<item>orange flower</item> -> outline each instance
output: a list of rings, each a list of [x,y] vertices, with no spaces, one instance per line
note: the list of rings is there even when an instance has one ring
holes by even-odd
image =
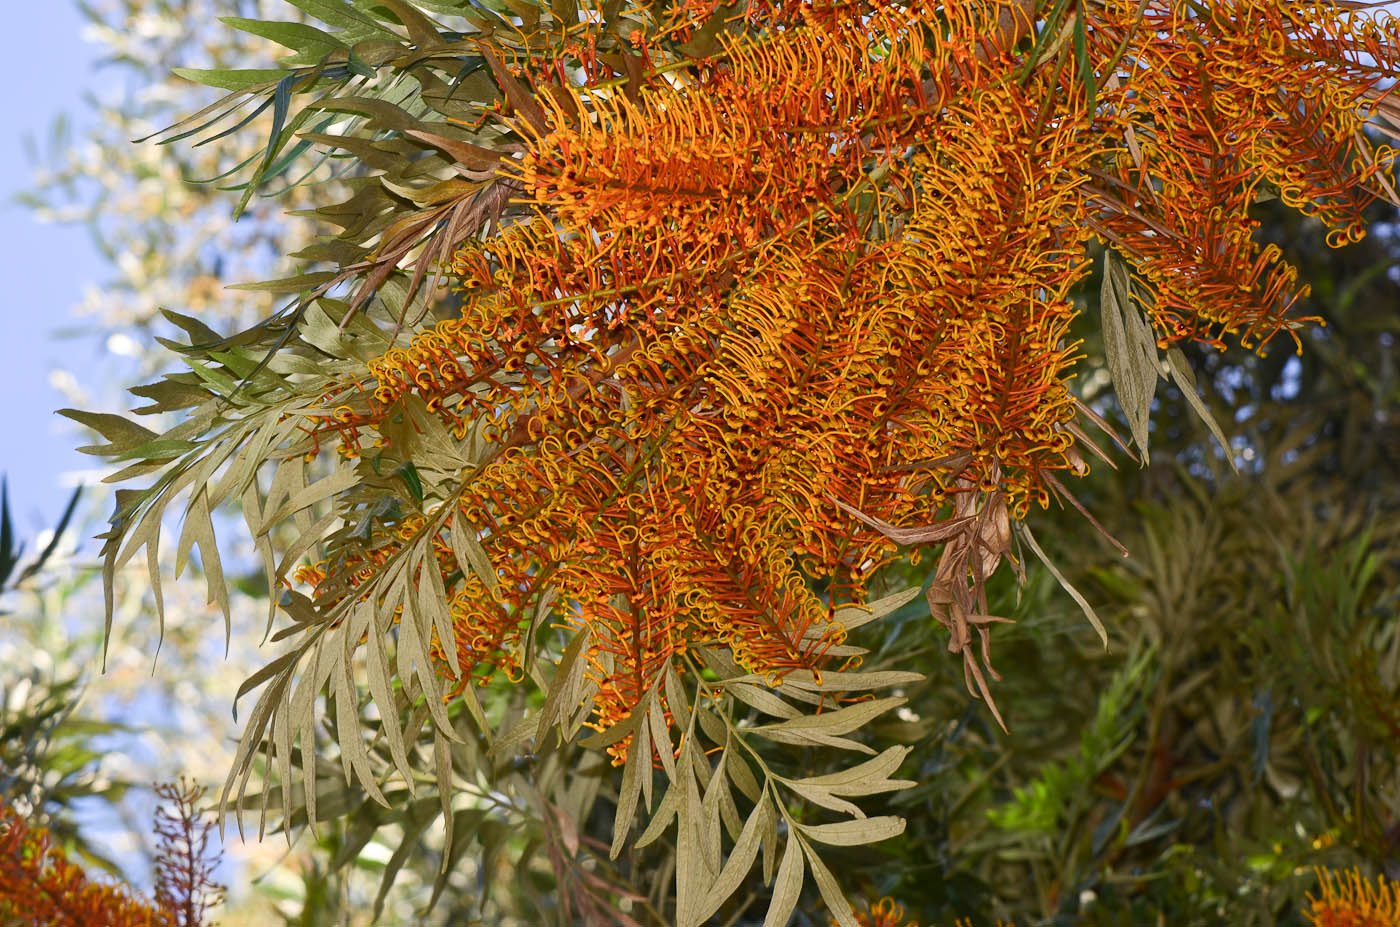
[[[205,789],[182,781],[157,785],[155,791],[162,802],[157,811],[155,826],[159,849],[155,865],[155,902],[123,885],[92,879],[59,848],[52,845],[47,829],[32,826],[8,804],[0,803],[0,922],[9,927],[198,927],[206,921],[207,908],[222,901],[224,887],[211,879],[220,855],[211,847],[210,832],[213,822],[202,818],[195,808]]]
[[[169,927],[173,923],[161,909],[125,886],[90,879],[80,867],[68,861],[63,849],[51,845],[48,833],[44,828],[30,828],[24,818],[7,805],[0,805],[0,922],[17,927],[90,927]]]
[[[918,922],[911,919],[906,920],[904,909],[888,896],[870,904],[865,910],[857,911],[855,915],[858,923],[863,927],[919,927]],[[834,917],[829,923],[836,925]]]
[[[1400,884],[1380,875],[1374,883],[1362,877],[1356,868],[1339,873],[1318,868],[1316,872],[1320,883],[1320,896],[1309,895],[1310,909],[1307,916],[1315,927],[1394,927],[1400,923]]]

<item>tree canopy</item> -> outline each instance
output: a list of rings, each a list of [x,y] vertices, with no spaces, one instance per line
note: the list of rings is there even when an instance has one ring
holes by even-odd
[[[420,834],[441,815],[447,834],[434,899],[469,846],[487,852],[494,821],[528,816],[554,871],[554,917],[696,924],[752,909],[783,925],[809,881],[842,927],[857,922],[829,856],[902,834],[898,793],[917,794],[907,744],[874,741],[925,681],[898,651],[928,644],[931,616],[969,691],[1004,729],[990,649],[994,626],[1025,615],[999,577],[1041,561],[1107,645],[1113,632],[1031,529],[1054,499],[1099,528],[1091,469],[1147,456],[1161,380],[1206,422],[1232,467],[1236,452],[1199,393],[1188,349],[1304,347],[1306,286],[1278,246],[1257,241],[1259,204],[1274,200],[1325,226],[1331,248],[1360,241],[1373,202],[1395,203],[1393,151],[1368,133],[1400,126],[1387,84],[1400,73],[1400,23],[1346,4],[1034,2],[620,5],[300,0],[324,26],[229,19],[292,50],[273,70],[184,72],[230,93],[165,136],[219,141],[269,111],[270,131],[241,165],[239,211],[270,185],[327,164],[350,198],[308,212],[339,230],[300,250],[301,273],[251,288],[294,295],[279,314],[229,335],[175,312],[186,370],[132,391],[177,424],[158,432],[111,413],[70,412],[103,435],[123,483],[104,550],[107,579],[144,548],[160,616],[162,519],[179,512],[175,575],[198,553],[212,603],[230,615],[213,512],[237,503],[261,553],[270,603],[267,633],[287,649],[249,677],[240,695],[260,688],[223,796],[240,804],[253,773],[284,828],[347,816]],[[1102,686],[1081,759],[1045,771],[1040,794],[1080,794],[1111,765],[1142,682],[1172,635],[1164,629]],[[1005,830],[1067,827],[1030,793],[990,819]],[[1089,394],[1075,378],[1088,363],[1106,372],[1113,394]],[[897,627],[901,645],[868,648],[881,623]],[[1203,518],[1181,506],[1173,546]],[[1365,541],[1346,579],[1366,587]],[[1084,290],[1096,274],[1099,314],[1086,317]],[[386,866],[386,890],[414,843]]]

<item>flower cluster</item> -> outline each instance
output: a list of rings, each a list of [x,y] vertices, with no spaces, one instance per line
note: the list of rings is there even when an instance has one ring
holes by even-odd
[[[80,866],[69,861],[61,848],[53,846],[46,829],[30,827],[25,819],[7,805],[0,804],[0,922],[18,927],[86,927],[99,924],[109,927],[170,927],[173,923],[162,908],[134,894],[124,885],[91,879]]]
[[[1211,5],[1205,16],[1192,3],[1149,4],[1141,14],[1135,0],[1112,3],[1093,39],[1102,55],[1111,55],[1121,36],[1128,36],[1133,99],[1113,102],[1124,109],[1129,131],[1111,169],[1094,173],[1096,195],[1117,194],[1125,205],[1096,220],[1096,230],[1129,256],[1155,296],[1153,316],[1164,342],[1193,339],[1223,348],[1222,335],[1236,334],[1246,347],[1261,347],[1281,329],[1292,333],[1301,321],[1288,314],[1308,291],[1274,246],[1259,248],[1251,238],[1260,225],[1246,212],[1267,183],[1286,203],[1331,225],[1327,243],[1337,248],[1364,235],[1363,213],[1394,163],[1395,151],[1387,146],[1373,148],[1362,132],[1377,82],[1400,71],[1392,46],[1396,21],[1359,16],[1326,4],[1285,4],[1267,0],[1241,0]],[[1362,54],[1374,54],[1375,66],[1363,64]]]
[[[155,862],[155,900],[149,900],[122,884],[90,878],[82,868],[69,860],[63,849],[53,845],[47,829],[35,827],[8,804],[0,801],[0,922],[10,927],[198,927],[207,923],[207,910],[222,901],[224,887],[211,878],[221,855],[211,844],[212,820],[202,818],[195,805],[205,793],[202,787],[182,782],[158,784],[154,789],[161,801],[154,824],[159,848]]]
[[[863,910],[855,911],[856,922],[863,927],[919,927],[918,921],[906,918],[904,908],[888,896],[871,903]],[[836,922],[833,918],[831,922],[834,926]]]
[[[1011,555],[1011,522],[1048,503],[1065,471],[1084,472],[1071,384],[1079,354],[1071,289],[1085,278],[1091,241],[1117,247],[1131,262],[1162,346],[1185,338],[1219,346],[1227,334],[1254,348],[1299,325],[1294,271],[1254,244],[1247,209],[1266,183],[1336,228],[1332,244],[1352,239],[1394,152],[1372,148],[1359,129],[1375,79],[1400,73],[1375,36],[1400,37],[1393,20],[1365,27],[1332,7],[1301,9],[1275,0],[1230,0],[1201,15],[1193,4],[1116,2],[1086,16],[1084,52],[1028,68],[1029,4],[995,3],[769,5],[712,60],[619,91],[557,87],[538,95],[538,118],[516,120],[528,150],[500,168],[529,214],[458,252],[453,264],[464,308],[368,364],[372,388],[355,381],[327,400],[322,425],[354,453],[410,400],[421,400],[460,440],[477,433],[494,443],[488,461],[467,471],[433,520],[464,667],[508,665],[525,621],[548,596],[558,595],[563,623],[588,632],[587,671],[599,688],[593,723],[604,728],[624,718],[667,664],[695,643],[723,645],[746,670],[775,678],[794,668],[820,669],[842,634],[831,608],[864,597],[869,577],[907,542],[945,545],[929,603],[966,658],[969,687],[989,694],[969,645],[978,627],[987,664],[985,578]],[[457,531],[480,546],[486,570],[455,562],[446,536]],[[340,570],[373,569],[373,555]]]
[[[1317,873],[1320,885],[1320,894],[1315,897],[1309,893],[1310,908],[1307,913],[1313,927],[1389,927],[1400,922],[1400,884],[1381,875],[1373,884],[1355,869],[1340,873],[1319,869]]]

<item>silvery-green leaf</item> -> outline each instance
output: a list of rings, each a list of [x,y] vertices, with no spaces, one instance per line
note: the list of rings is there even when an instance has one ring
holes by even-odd
[[[796,834],[790,832],[776,876],[767,914],[764,921],[764,927],[784,927],[788,924],[801,892],[805,874],[801,838]]]
[[[1197,415],[1206,425],[1225,453],[1225,459],[1232,469],[1237,472],[1233,451],[1221,428],[1198,393],[1195,374],[1180,347],[1173,346],[1167,350],[1166,357],[1171,376],[1189,405]]]

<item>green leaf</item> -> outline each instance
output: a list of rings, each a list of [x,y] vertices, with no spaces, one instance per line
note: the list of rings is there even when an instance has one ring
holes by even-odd
[[[1104,626],[1087,600],[1068,580],[1051,561],[1036,541],[1028,525],[1024,522],[1016,522],[1016,529],[1022,538],[1051,573],[1060,585],[1079,605],[1101,640],[1106,651],[1108,647],[1108,637]]]
[[[340,39],[313,26],[300,23],[274,22],[230,16],[222,16],[220,21],[239,30],[268,39],[296,52],[323,55],[337,49],[349,49]]]
[[[605,730],[598,732],[579,741],[579,745],[587,749],[595,750],[604,748],[623,739],[634,731],[646,719],[647,713],[640,710],[640,705],[630,712],[628,716]]]
[[[835,795],[830,789],[805,784],[802,780],[782,780],[784,787],[804,799],[820,807],[859,819],[863,819],[867,816],[858,806],[853,803]]]
[[[650,732],[648,726],[641,726],[628,749],[614,820],[614,831],[610,854],[610,859],[616,859],[619,855],[632,826],[638,800],[641,790],[643,777],[650,778],[652,773]]]
[[[373,18],[359,11],[351,4],[345,0],[286,0],[292,5],[310,14],[328,25],[337,26],[348,29],[360,27],[368,27],[385,37],[401,40],[400,36]]]
[[[758,803],[749,815],[731,852],[719,874],[705,891],[704,901],[699,905],[693,924],[700,924],[708,920],[739,887],[752,868],[760,845],[760,825],[765,811],[766,799]]]
[[[201,487],[194,495],[184,513],[184,526],[177,546],[175,574],[178,579],[192,544],[198,544],[207,588],[207,603],[217,603],[224,617],[226,636],[226,651],[231,642],[231,614],[228,594],[213,526],[206,491]],[[150,543],[155,544],[154,536]]]
[[[459,564],[465,562],[488,590],[493,590],[499,583],[499,578],[486,550],[462,517],[452,517],[450,524],[450,539],[453,552]]]
[[[645,847],[660,837],[666,830],[676,815],[678,804],[682,800],[680,793],[682,789],[678,783],[672,781],[664,794],[658,807],[651,820],[635,844],[635,848],[640,849]]]
[[[874,755],[875,750],[857,741],[818,730],[805,730],[761,729],[753,728],[753,733],[773,742],[803,746],[822,746]]]
[[[167,321],[184,331],[189,339],[189,347],[200,350],[226,346],[227,340],[216,331],[197,318],[167,309],[162,309],[161,314]],[[174,345],[175,350],[179,350],[185,346]]]
[[[416,467],[412,461],[404,461],[395,471],[395,475],[400,478],[416,503],[421,506],[424,500],[423,484]]]
[[[1088,53],[1087,47],[1085,17],[1082,13],[1078,13],[1075,17],[1073,40],[1077,65],[1087,93],[1088,108],[1091,112],[1095,109],[1096,91],[1097,91],[1094,72]]]
[[[900,697],[887,697],[858,702],[836,710],[807,715],[767,725],[757,726],[751,729],[755,733],[765,736],[773,731],[809,731],[832,735],[845,734],[860,728],[881,714],[906,703],[907,699]]]
[[[678,792],[676,850],[676,922],[684,927],[696,927],[700,921],[696,917],[708,884],[714,875],[706,863],[705,844],[701,833],[702,803],[691,755],[691,740],[682,747],[677,763],[679,779],[674,790]]]
[[[379,788],[369,764],[369,753],[357,724],[349,731],[341,719],[358,719],[359,694],[352,675],[352,671],[348,661],[340,660],[331,676],[331,687],[328,703],[333,704],[338,729],[344,782],[349,786],[357,780],[377,803],[389,808],[389,803]]]
[[[806,784],[826,787],[844,794],[862,794],[857,792],[840,791],[874,780],[886,780],[889,775],[896,770],[911,751],[912,747],[896,745],[888,748],[877,756],[846,769],[820,776],[807,778],[800,781]]]
[[[306,292],[340,276],[336,271],[321,271],[309,273],[300,273],[292,276],[269,281],[227,285],[226,289],[276,293],[278,294]]]
[[[737,752],[731,753],[726,752],[724,771],[739,790],[752,801],[756,802],[760,801],[760,788],[746,759]]]
[[[888,616],[918,597],[923,590],[918,585],[890,595],[865,605],[848,605],[837,608],[834,613],[833,621],[840,624],[848,631]]]
[[[411,40],[421,49],[433,47],[441,41],[440,34],[436,25],[428,18],[404,0],[378,0],[383,6],[387,7],[406,29]]]
[[[810,670],[794,670],[784,677],[780,689],[790,687],[811,692],[845,692],[862,691],[916,684],[926,678],[921,674],[912,672],[891,670],[870,672],[846,672],[830,671],[822,673],[819,682]]]
[[[278,154],[308,119],[313,111],[309,108],[303,109],[287,121],[293,92],[306,92],[314,83],[313,72],[289,72],[276,84],[271,101],[273,113],[267,144],[260,161],[247,182],[232,189],[242,189],[242,194],[233,211],[233,219],[238,219],[243,213],[255,192],[260,188]]]
[[[663,678],[667,705],[671,712],[675,723],[680,729],[689,728],[691,711],[683,686],[673,661],[668,661],[665,668]]]
[[[113,460],[168,461],[188,452],[203,447],[201,443],[193,441],[164,438],[147,442],[120,454],[110,455]],[[97,451],[87,448],[80,448],[80,450],[96,453]]]
[[[764,921],[764,927],[787,927],[801,892],[805,874],[802,841],[795,833],[790,832],[775,879],[768,911]]]
[[[1121,259],[1110,249],[1105,249],[1103,277],[1100,298],[1102,336],[1108,369],[1120,406],[1129,425],[1135,442],[1142,451],[1144,466],[1148,461],[1148,436],[1151,406],[1160,372],[1155,339],[1151,327],[1133,301],[1127,271]]]
[[[203,85],[231,91],[251,91],[269,89],[288,73],[285,69],[201,69],[181,67],[176,67],[171,70],[178,76]]]
[[[857,819],[817,825],[797,825],[804,835],[816,841],[835,846],[857,846],[882,841],[903,833],[906,825],[905,819],[894,816],[881,816],[876,818]]]
[[[136,414],[150,414],[177,411],[198,406],[210,398],[210,393],[201,387],[167,377],[153,383],[130,388],[129,392],[138,397],[149,400],[153,404],[131,410]]]
[[[264,520],[264,527],[275,525],[328,499],[357,485],[360,479],[353,469],[345,468],[338,470],[308,486],[303,486],[294,492],[270,515]]]
[[[221,370],[187,359],[190,369],[215,392],[226,399],[232,398],[238,390],[238,383]]]
[[[110,443],[80,448],[81,452],[108,456],[121,453],[150,442],[158,437],[155,432],[119,415],[84,411],[66,408],[58,410],[58,414],[76,421],[96,431]]]
[[[822,898],[832,916],[840,927],[859,927],[859,923],[856,919],[849,903],[844,896],[835,877],[810,845],[803,841],[802,848]],[[868,822],[851,822],[861,824]]]
[[[1020,82],[1024,84],[1050,41],[1058,34],[1061,19],[1068,5],[1068,0],[1056,0],[1055,4],[1045,19],[1044,25],[1038,34],[1034,44],[1026,59],[1018,78]]]
[[[1234,453],[1223,431],[1197,392],[1195,376],[1184,354],[1179,347],[1173,346],[1166,351],[1167,362],[1173,380],[1192,409],[1205,424],[1224,451],[1226,460],[1234,471],[1238,472],[1234,457]]]
[[[245,679],[236,692],[233,702],[233,718],[237,720],[237,702],[246,694],[279,674],[285,675],[294,669],[300,653],[294,650],[279,656]]]
[[[389,664],[382,635],[378,634],[367,634],[365,661],[371,698],[378,707],[382,721],[381,730],[388,744],[394,765],[406,782],[413,782],[413,774],[407,754],[406,738],[400,724],[391,681]]]
[[[658,699],[651,699],[647,719],[650,726],[655,751],[669,779],[675,780],[677,773],[677,763],[673,755],[673,749],[668,725]]]
[[[539,726],[541,730],[555,724],[564,705],[576,701],[569,696],[570,682],[574,680],[576,689],[577,677],[586,670],[587,661],[579,659],[592,637],[592,630],[587,628],[574,635],[561,657],[552,680],[543,706],[539,714]]]

